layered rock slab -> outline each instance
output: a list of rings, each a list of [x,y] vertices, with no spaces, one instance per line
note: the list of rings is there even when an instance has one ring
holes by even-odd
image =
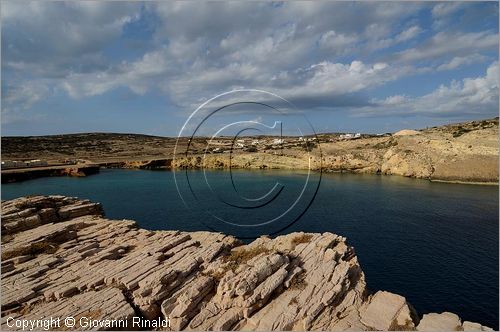
[[[133,221],[104,219],[100,204],[61,196],[37,196],[2,202],[2,276],[2,329],[11,329],[5,324],[8,317],[31,319],[47,316],[90,316],[94,319],[128,320],[138,316],[145,319],[169,318],[171,330],[431,330],[435,328],[488,329],[480,324],[468,322],[462,323],[456,315],[435,314],[425,315],[420,323],[415,312],[402,296],[382,291],[372,294],[367,291],[364,277],[353,248],[347,245],[345,238],[331,233],[316,234],[294,233],[274,238],[262,237],[245,246],[235,238],[218,233],[203,232],[155,231],[139,229]],[[86,329],[76,325],[74,329]]]

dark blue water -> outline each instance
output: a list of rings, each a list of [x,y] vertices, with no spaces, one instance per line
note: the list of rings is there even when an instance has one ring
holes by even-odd
[[[368,287],[374,290],[382,289],[404,295],[419,313],[452,311],[466,320],[476,321],[498,330],[499,230],[499,208],[498,187],[434,183],[423,180],[371,175],[324,174],[317,194],[310,207],[303,216],[283,233],[295,231],[319,232],[330,231],[347,237],[349,244],[354,246],[367,279]],[[269,225],[242,228],[225,224],[210,214],[224,220],[234,218],[234,209],[221,201],[234,205],[240,204],[240,197],[250,198],[264,196],[277,181],[285,188],[271,203],[259,209],[239,209],[241,216],[237,221],[242,224],[262,224],[280,213],[280,207],[286,207],[301,190],[307,174],[267,171],[240,171],[234,173],[237,195],[228,179],[227,172],[207,172],[214,193],[204,188],[203,172],[189,172],[190,182],[197,197],[185,197],[188,209],[179,197],[171,171],[104,170],[100,174],[84,178],[43,178],[24,182],[2,185],[2,200],[30,194],[60,194],[82,197],[103,203],[107,217],[134,219],[144,228],[157,229],[203,230],[213,228],[240,236],[272,233],[294,220],[307,205],[314,193],[314,184],[305,192],[303,198],[288,215],[292,218],[285,222],[278,221]],[[281,187],[277,187],[267,198],[267,203]],[[248,200],[244,205],[252,206],[253,202]],[[310,183],[315,184],[317,179],[313,176]],[[178,184],[185,185],[185,181],[181,179]]]

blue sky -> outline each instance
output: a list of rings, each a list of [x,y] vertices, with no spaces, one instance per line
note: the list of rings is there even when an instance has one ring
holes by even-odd
[[[185,120],[200,104],[218,94],[235,89],[260,89],[278,94],[294,103],[308,118],[318,132],[341,131],[382,132],[498,116],[498,2],[285,2],[146,2],[40,2],[2,1],[2,114],[1,123],[2,135],[38,135],[83,132],[123,132],[176,136]]]

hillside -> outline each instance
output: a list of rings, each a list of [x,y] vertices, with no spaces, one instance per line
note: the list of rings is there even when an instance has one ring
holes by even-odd
[[[175,160],[171,167],[198,168],[202,167],[217,168],[253,168],[308,169],[310,161],[312,169],[328,172],[344,172],[390,174],[434,180],[491,183],[498,183],[498,118],[480,121],[473,121],[430,128],[417,131],[408,129],[389,135],[362,135],[358,137],[346,138],[339,134],[318,134],[318,140],[306,141],[312,138],[283,137],[284,142],[276,143],[277,137],[243,137],[241,145],[234,145],[232,138],[222,138],[212,143],[207,150],[207,138],[197,138],[190,144],[190,156]],[[176,139],[172,138],[130,134],[90,133],[80,134],[28,137],[2,137],[2,160],[22,160],[39,159],[48,161],[49,165],[64,162],[70,159],[84,161],[108,166],[114,163],[120,167],[138,167],[151,166],[170,167],[173,156]],[[168,160],[168,163],[154,163],[159,160]],[[185,138],[183,146],[188,142]]]

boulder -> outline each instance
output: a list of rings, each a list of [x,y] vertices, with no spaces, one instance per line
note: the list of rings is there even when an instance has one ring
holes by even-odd
[[[462,329],[462,325],[459,317],[455,314],[448,312],[444,312],[442,313],[434,313],[424,314],[417,328],[418,331],[457,331]]]
[[[384,291],[379,291],[373,295],[366,307],[360,313],[361,321],[364,325],[377,330],[402,330],[413,329],[415,326],[412,317],[410,308],[408,307],[405,297]]]

